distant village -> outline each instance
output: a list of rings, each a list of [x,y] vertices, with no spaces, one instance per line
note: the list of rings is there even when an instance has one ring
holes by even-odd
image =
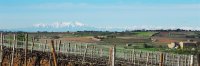
[[[198,47],[200,44],[200,42],[195,41],[191,40],[186,40],[188,41],[175,42],[171,42],[173,43],[168,44],[168,47],[172,49],[194,49],[198,48]]]

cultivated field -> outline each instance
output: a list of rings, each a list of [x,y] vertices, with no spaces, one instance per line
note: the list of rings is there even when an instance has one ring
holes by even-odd
[[[199,65],[199,54],[183,54],[171,53],[165,52],[161,50],[156,50],[153,48],[142,48],[138,49],[139,45],[144,44],[147,42],[151,43],[151,41],[147,38],[140,39],[130,38],[131,39],[123,38],[114,38],[104,39],[101,41],[96,41],[92,39],[93,37],[84,36],[82,37],[72,37],[72,35],[68,36],[68,39],[67,37],[63,37],[58,39],[48,38],[44,38],[44,37],[38,40],[32,35],[24,34],[23,38],[25,38],[23,40],[19,40],[17,34],[6,34],[2,34],[1,41],[1,48],[0,57],[1,65],[4,66],[195,66]],[[141,33],[147,36],[148,33]],[[150,33],[152,34],[147,37],[150,37],[154,34]],[[138,34],[138,36],[141,36],[141,34]]]

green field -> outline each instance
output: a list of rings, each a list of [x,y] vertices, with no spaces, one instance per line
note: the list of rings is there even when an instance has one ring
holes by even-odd
[[[158,32],[135,32],[133,33],[137,36],[148,37],[150,37],[154,34]]]

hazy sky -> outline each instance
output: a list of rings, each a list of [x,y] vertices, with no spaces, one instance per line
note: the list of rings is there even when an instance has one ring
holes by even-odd
[[[200,25],[200,0],[0,0],[0,27],[1,29],[12,28],[20,28],[29,27],[33,25],[33,24],[42,23],[66,22],[70,21],[78,21],[82,23],[100,27],[109,26],[114,27],[135,26],[154,26],[161,27],[165,26],[165,27],[169,26],[174,27],[199,27]]]

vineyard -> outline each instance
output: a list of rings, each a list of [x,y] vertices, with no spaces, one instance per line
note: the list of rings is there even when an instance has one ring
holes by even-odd
[[[63,41],[56,39],[48,40],[44,40],[41,42],[37,42],[34,37],[29,37],[27,33],[25,36],[25,40],[24,41],[20,41],[16,39],[17,37],[14,33],[13,35],[13,39],[5,39],[6,37],[1,32],[1,39],[0,58],[1,66],[200,66],[200,55],[192,55],[174,54],[162,52],[135,50],[137,49],[126,49],[122,50],[117,48],[116,45],[108,46],[99,46],[95,44],[91,43],[83,43],[75,42]]]

